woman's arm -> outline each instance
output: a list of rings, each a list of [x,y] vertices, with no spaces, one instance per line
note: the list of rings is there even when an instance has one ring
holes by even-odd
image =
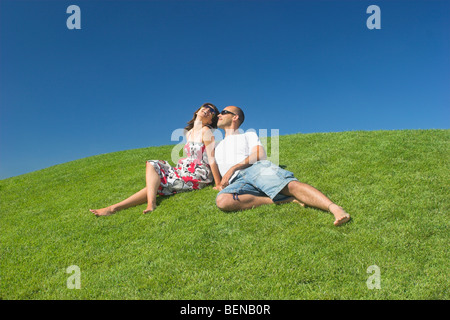
[[[217,164],[215,160],[215,139],[211,129],[207,128],[209,127],[204,127],[202,130],[202,139],[206,149],[209,164],[212,171],[212,172],[216,187],[219,187],[221,183],[221,177]]]

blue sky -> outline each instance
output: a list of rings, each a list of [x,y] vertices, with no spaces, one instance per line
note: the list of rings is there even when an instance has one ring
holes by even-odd
[[[242,129],[279,129],[280,134],[374,130],[449,128],[450,116],[450,1],[252,1],[248,0],[224,1],[8,1],[0,0],[0,180],[61,163],[95,155],[123,150],[178,143],[171,140],[171,133],[178,128],[183,128],[197,107],[210,101],[221,109],[228,105],[241,106],[247,115]],[[81,30],[69,30],[66,25],[68,5],[77,4],[81,10]],[[381,10],[381,29],[369,30],[366,25],[368,5],[377,4]]]

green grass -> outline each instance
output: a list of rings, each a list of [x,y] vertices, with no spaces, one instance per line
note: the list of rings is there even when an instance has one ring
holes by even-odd
[[[145,205],[128,209],[109,217],[96,218],[88,209],[102,207],[119,201],[144,187],[145,159],[170,159],[172,146],[153,147],[113,153],[86,158],[0,181],[1,257],[1,299],[449,299],[449,190],[450,130],[402,130],[388,131],[299,134],[280,137],[280,165],[293,172],[301,181],[315,186],[352,215],[351,223],[334,228],[332,215],[312,208],[301,208],[295,204],[265,206],[242,212],[224,213],[215,207],[216,192],[210,186],[202,190],[158,199],[158,209],[150,215],[142,215]],[[81,290],[68,290],[66,268],[75,264],[81,269]],[[372,265],[378,265],[381,276],[381,289],[368,290],[366,282],[370,275],[366,269]]]

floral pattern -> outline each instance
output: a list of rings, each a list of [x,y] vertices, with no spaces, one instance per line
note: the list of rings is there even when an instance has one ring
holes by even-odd
[[[205,146],[203,143],[187,142],[184,147],[187,157],[179,160],[176,167],[172,167],[167,161],[161,160],[148,160],[153,166],[160,177],[161,183],[157,194],[164,196],[182,192],[200,189],[204,187],[213,181],[212,171],[209,165]]]

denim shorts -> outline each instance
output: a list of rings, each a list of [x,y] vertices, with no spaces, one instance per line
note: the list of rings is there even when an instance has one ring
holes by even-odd
[[[294,176],[292,172],[283,169],[267,160],[262,160],[255,163],[251,166],[245,169],[239,171],[237,175],[227,187],[220,191],[218,195],[225,193],[229,193],[237,195],[244,194],[251,194],[257,196],[265,196],[270,198],[275,202],[284,200],[289,197],[280,193],[280,192],[290,181],[299,181]]]

